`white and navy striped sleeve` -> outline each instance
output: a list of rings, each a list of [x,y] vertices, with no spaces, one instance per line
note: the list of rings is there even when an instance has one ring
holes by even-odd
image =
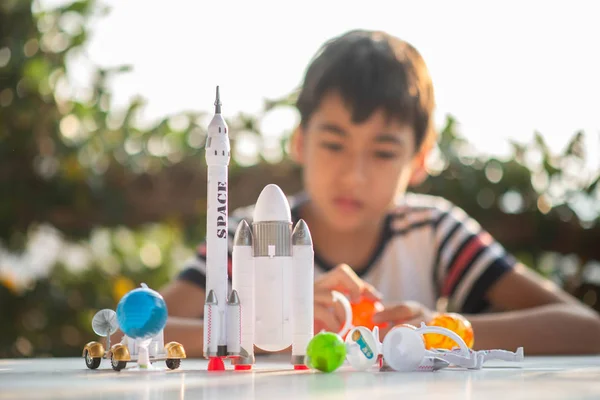
[[[445,297],[453,311],[465,313],[476,313],[485,311],[489,304],[487,300],[487,293],[491,286],[503,275],[514,267],[516,260],[506,252],[502,246],[472,218],[459,208],[449,203],[440,212],[439,216],[434,224],[435,236],[435,247],[434,280],[440,297]]]

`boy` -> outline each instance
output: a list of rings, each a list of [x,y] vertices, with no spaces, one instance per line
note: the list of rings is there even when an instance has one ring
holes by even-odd
[[[474,221],[461,210],[441,198],[406,193],[407,187],[423,180],[425,158],[435,139],[432,117],[434,102],[432,82],[423,59],[410,44],[381,32],[351,31],[326,43],[308,68],[297,103],[302,121],[292,137],[291,149],[294,159],[303,166],[304,194],[290,199],[294,223],[302,217],[310,228],[315,250],[315,329],[339,330],[341,319],[331,302],[330,290],[343,290],[354,300],[362,296],[382,299],[386,307],[374,320],[390,324],[429,322],[436,310],[462,312],[473,324],[476,349],[499,348],[511,350],[523,345],[528,354],[595,353],[600,351],[600,319],[596,313],[515,261]],[[205,295],[204,252],[201,248],[196,260],[172,283],[162,291],[171,315],[165,333],[169,339],[181,341],[192,356],[202,356],[202,318]],[[251,207],[233,212],[229,226],[231,239],[241,218],[251,221]]]

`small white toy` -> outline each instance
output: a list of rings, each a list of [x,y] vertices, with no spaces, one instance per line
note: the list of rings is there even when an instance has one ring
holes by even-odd
[[[440,349],[429,350],[429,354],[445,360],[457,366],[472,369],[481,369],[486,361],[493,360],[499,360],[511,362],[521,362],[524,358],[524,351],[523,347],[519,347],[516,352],[498,349],[477,351],[470,349],[469,350],[470,355],[468,360],[459,354],[459,348],[453,348],[452,350]]]
[[[515,353],[504,350],[489,350],[475,351],[469,348],[461,337],[454,332],[446,328],[434,326],[427,326],[423,322],[419,328],[403,326],[392,329],[385,337],[382,348],[383,356],[386,364],[393,369],[399,371],[411,371],[429,364],[434,368],[436,359],[445,361],[449,365],[470,369],[481,369],[486,361],[494,359],[519,362],[524,359],[524,350],[520,346]],[[436,333],[449,337],[459,345],[451,350],[441,349],[426,350],[422,334]],[[430,360],[425,362],[426,358]]]
[[[364,371],[376,365],[379,365],[381,371],[390,370],[398,370],[399,365],[396,361],[396,357],[402,357],[406,354],[402,345],[399,354],[391,348],[387,351],[388,355],[388,359],[392,359],[393,366],[387,363],[385,357],[382,357],[384,352],[383,345],[379,339],[379,329],[376,325],[372,331],[365,327],[353,327],[345,338],[347,352],[346,359],[355,370]],[[418,363],[414,362],[406,366],[406,370],[423,371],[435,371],[446,367],[450,364],[439,357],[424,355]],[[388,342],[388,346],[394,346],[394,342],[398,337],[397,331]]]
[[[379,336],[378,327],[375,327],[373,331],[372,331],[365,327],[356,327],[351,329],[345,339],[347,351],[346,354],[346,358],[354,370],[364,371],[374,366],[378,361],[381,351],[381,344],[379,341]]]
[[[422,335],[428,333],[435,333],[444,335],[449,337],[459,344],[459,348],[456,352],[452,354],[452,359],[460,360],[464,364],[471,366],[476,366],[476,360],[471,360],[469,349],[462,338],[454,332],[445,328],[434,326],[426,326],[423,322],[420,328],[416,328],[408,326],[400,326],[392,329],[386,336],[383,341],[382,350],[384,360],[387,365],[397,371],[405,372],[419,370],[419,367],[425,368],[426,365],[432,371],[436,366],[436,358],[451,363],[450,360],[440,357],[434,352],[429,351],[425,349],[425,343]],[[443,368],[443,363],[437,362],[437,369]]]

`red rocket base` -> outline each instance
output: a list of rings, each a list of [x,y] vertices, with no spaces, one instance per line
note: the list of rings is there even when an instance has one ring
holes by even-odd
[[[221,357],[210,357],[209,360],[208,367],[208,371],[224,371],[225,369],[224,363]]]
[[[247,370],[251,370],[252,369],[252,365],[248,364],[249,365],[236,365],[238,364],[234,365],[234,370],[239,371]]]
[[[308,366],[304,365],[305,364],[302,364],[298,365],[294,365],[294,370],[307,370],[309,369]]]

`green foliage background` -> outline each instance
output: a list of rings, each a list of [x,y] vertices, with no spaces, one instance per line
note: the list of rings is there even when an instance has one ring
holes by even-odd
[[[69,59],[80,53],[88,37],[88,21],[106,12],[95,0],[81,0],[54,10],[43,10],[30,0],[4,0],[0,5],[0,305],[2,320],[0,332],[0,357],[41,356],[78,356],[84,343],[95,337],[90,326],[91,317],[100,308],[114,308],[123,293],[142,282],[159,289],[175,274],[204,235],[206,178],[203,149],[207,116],[202,112],[171,115],[150,128],[140,127],[135,119],[144,101],[136,98],[125,110],[113,110],[108,82],[117,74],[129,71],[126,66],[95,70],[92,91],[75,92],[68,82]],[[592,264],[600,259],[600,202],[599,175],[584,174],[584,132],[577,132],[563,153],[552,155],[538,132],[529,143],[513,143],[514,154],[508,161],[481,156],[457,131],[455,119],[449,117],[441,132],[428,180],[415,190],[444,196],[466,210],[525,263],[563,285],[568,290],[597,309],[597,287],[584,279]],[[299,169],[286,159],[275,162],[264,155],[256,166],[240,166],[234,152],[230,171],[232,208],[253,202],[263,185],[273,181],[289,193],[300,189]],[[238,115],[228,121],[234,145],[239,134],[252,135],[261,143],[260,120],[271,111],[293,105],[295,93],[286,98],[266,102],[262,115]],[[282,154],[286,152],[287,131],[280,144]]]

